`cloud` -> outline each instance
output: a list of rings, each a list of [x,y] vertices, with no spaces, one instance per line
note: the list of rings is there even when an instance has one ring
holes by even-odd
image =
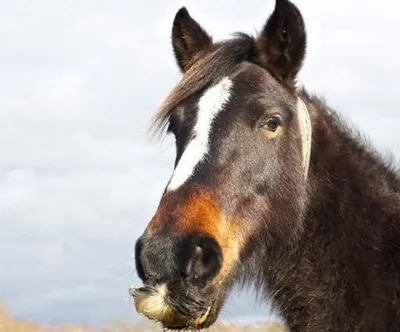
[[[136,278],[132,256],[134,242],[144,228],[158,204],[159,197],[171,173],[174,154],[172,140],[168,139],[160,146],[148,143],[146,133],[151,115],[179,77],[171,49],[170,32],[173,17],[180,6],[185,5],[193,16],[219,40],[236,31],[254,33],[260,29],[273,7],[273,1],[253,1],[252,6],[240,1],[174,1],[148,0],[145,4],[126,0],[86,2],[72,1],[17,0],[6,4],[0,15],[0,72],[0,263],[0,296],[17,316],[45,322],[70,321],[100,323],[115,318],[138,319],[125,295],[126,288]],[[327,97],[328,102],[366,132],[382,150],[388,149],[400,155],[398,127],[399,81],[400,64],[397,58],[399,47],[394,41],[400,28],[394,1],[318,2],[310,0],[297,0],[305,17],[309,35],[308,56],[300,78],[309,89]],[[256,309],[251,296],[234,295],[228,306],[227,317],[253,313],[259,315],[265,309]]]

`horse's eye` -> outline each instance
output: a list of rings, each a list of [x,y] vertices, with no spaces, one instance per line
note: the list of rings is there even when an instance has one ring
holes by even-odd
[[[171,117],[168,124],[167,132],[176,135],[178,131],[178,124],[176,120],[172,117]]]
[[[282,125],[283,121],[280,115],[273,115],[265,120],[263,123],[263,128],[269,131],[274,133],[279,127],[280,126]]]

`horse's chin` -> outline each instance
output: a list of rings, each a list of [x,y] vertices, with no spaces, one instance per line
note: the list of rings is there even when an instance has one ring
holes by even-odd
[[[193,298],[178,296],[168,290],[166,285],[147,286],[139,288],[130,287],[129,292],[134,300],[134,304],[137,312],[152,321],[160,323],[163,327],[172,330],[202,329],[207,328],[214,324],[218,317],[224,299],[218,296],[212,299],[210,297],[205,298]],[[220,292],[213,292],[215,294]],[[179,297],[180,301],[177,300]]]

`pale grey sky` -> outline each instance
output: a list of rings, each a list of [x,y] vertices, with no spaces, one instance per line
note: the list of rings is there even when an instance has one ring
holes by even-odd
[[[218,40],[238,30],[253,33],[259,30],[273,9],[273,0],[236,1],[148,0],[144,3],[133,0],[68,0],[3,0],[0,4],[0,298],[12,311],[15,316],[47,323],[71,321],[97,324],[113,319],[138,320],[127,296],[127,287],[136,277],[133,261],[133,245],[153,213],[172,168],[174,149],[170,139],[160,145],[149,143],[146,129],[152,113],[180,77],[171,51],[170,34],[173,17],[180,6],[185,5],[193,16]],[[400,112],[400,69],[398,36],[400,7],[395,0],[340,0],[330,1],[296,0],[305,18],[309,37],[308,55],[300,79],[311,91],[324,95],[331,106],[341,112],[372,138],[376,146],[400,156]],[[227,306],[226,317],[261,315],[263,309],[256,310],[251,298],[242,294],[241,298],[234,296]]]

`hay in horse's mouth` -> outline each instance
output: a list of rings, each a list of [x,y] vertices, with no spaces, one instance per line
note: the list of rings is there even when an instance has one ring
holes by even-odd
[[[164,325],[170,327],[178,327],[199,326],[205,322],[209,316],[211,311],[211,306],[208,307],[205,313],[200,315],[195,319],[187,317],[179,312],[168,302],[167,289],[166,285],[162,284],[163,285],[152,286],[148,286],[136,288],[132,286],[129,289],[129,294],[133,297],[136,311],[151,320],[162,323]]]

